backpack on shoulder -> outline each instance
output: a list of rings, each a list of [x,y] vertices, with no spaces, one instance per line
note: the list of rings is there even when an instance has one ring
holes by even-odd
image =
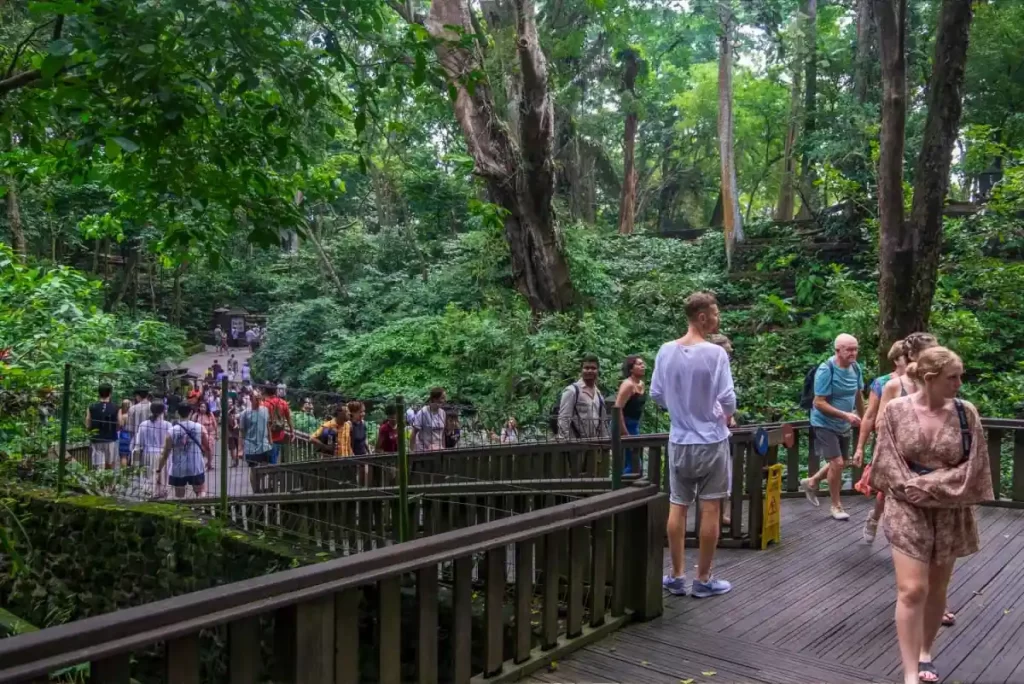
[[[278,401],[272,403],[270,427],[272,433],[276,433],[284,431],[287,426],[280,408]]]
[[[800,408],[809,412],[813,407],[814,399],[816,395],[814,390],[816,374],[822,363],[819,363],[809,368],[805,376],[799,404]],[[862,372],[858,363],[854,362],[852,365],[857,374],[858,380],[858,392],[863,391],[863,377]],[[834,377],[834,364],[831,358],[824,362],[829,368],[830,375]],[[830,388],[834,378],[830,377]]]
[[[559,434],[559,417],[561,400],[564,390],[558,394],[558,397],[549,411],[549,416],[548,425],[552,434],[556,436]],[[578,401],[579,393],[578,387],[573,382],[572,386],[575,392],[575,400]],[[575,402],[574,404],[574,415],[575,413]],[[569,429],[573,429],[571,425]]]
[[[822,364],[818,363],[808,369],[805,375],[803,386],[800,398],[799,405],[802,410],[809,411],[813,408],[813,404],[815,395],[814,388],[816,375],[818,370]],[[828,362],[831,370],[831,362]]]

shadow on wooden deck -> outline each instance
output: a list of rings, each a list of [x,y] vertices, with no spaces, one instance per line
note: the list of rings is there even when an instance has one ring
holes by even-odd
[[[902,682],[893,616],[895,593],[890,552],[882,530],[870,548],[861,539],[861,529],[872,503],[862,497],[843,497],[852,520],[839,523],[828,518],[827,498],[815,509],[802,499],[783,500],[783,544],[763,552],[721,549],[716,556],[715,574],[734,583],[731,594],[704,600],[666,595],[664,615],[650,622],[630,626],[558,663],[556,669],[533,675],[533,682],[592,682],[718,684],[727,682],[794,683]],[[957,615],[956,626],[942,628],[933,654],[943,682],[998,683],[1024,682],[1024,511],[999,508],[979,508],[982,551],[958,563],[951,582],[948,605]],[[686,550],[691,580],[697,550]]]

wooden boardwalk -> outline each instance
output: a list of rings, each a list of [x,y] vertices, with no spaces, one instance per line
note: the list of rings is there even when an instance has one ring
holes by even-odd
[[[852,519],[846,523],[829,519],[826,498],[816,510],[802,498],[783,500],[783,544],[765,551],[719,550],[715,574],[734,583],[731,594],[703,600],[666,595],[664,615],[650,622],[633,625],[583,649],[530,679],[535,682],[611,682],[684,684],[738,682],[780,683],[902,682],[893,616],[895,593],[890,551],[881,531],[872,547],[861,541],[861,529],[871,503],[862,496],[843,498]],[[979,553],[958,563],[950,585],[949,608],[958,614],[956,626],[942,628],[933,656],[943,682],[984,683],[1024,682],[1024,511],[1001,508],[980,508],[979,523],[983,545]],[[691,580],[697,551],[688,549]]]

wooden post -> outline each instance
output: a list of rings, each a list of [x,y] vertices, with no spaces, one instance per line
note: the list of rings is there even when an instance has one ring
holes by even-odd
[[[228,488],[228,419],[228,379],[226,375],[222,378],[221,392],[220,467],[220,511],[222,519],[226,521],[229,517]]]
[[[399,496],[399,516],[398,525],[400,542],[408,541],[409,537],[408,493],[409,473],[408,447],[405,432],[405,405],[403,396],[397,396],[396,401],[398,440],[398,474]]]
[[[662,446],[649,447],[648,454],[649,460],[647,477],[650,482],[661,490],[663,483],[667,483],[668,479],[662,477]],[[667,461],[669,447],[667,441],[664,447],[666,463]],[[667,485],[664,490],[667,491]]]
[[[64,369],[64,374],[60,430],[58,460],[57,495],[60,496],[63,491],[66,467],[66,457],[67,437],[70,407],[71,373],[71,363],[66,363]]]
[[[987,446],[994,496],[997,501],[1001,498],[1001,450],[1003,435],[1003,430],[991,428],[987,430]]]
[[[1011,481],[1011,498],[1015,501],[1024,501],[1024,431],[1018,430],[1014,432],[1014,442]]]
[[[788,447],[787,452],[786,486],[784,491],[791,492],[795,492],[799,490],[799,447],[800,431],[795,429],[793,442],[792,446]]]
[[[620,489],[622,485],[622,476],[624,465],[624,455],[621,440],[621,407],[613,407],[611,421],[611,472],[612,490]]]
[[[751,548],[760,549],[760,542],[763,513],[763,494],[764,476],[762,458],[748,441],[744,446],[745,453],[749,458],[747,462],[747,485],[749,496],[749,535]]]
[[[627,584],[629,593],[627,607],[632,609],[636,619],[645,621],[661,615],[663,611],[663,595],[661,581],[661,573],[663,564],[664,535],[666,522],[665,507],[652,502],[627,511],[627,552],[624,559],[627,569]]]

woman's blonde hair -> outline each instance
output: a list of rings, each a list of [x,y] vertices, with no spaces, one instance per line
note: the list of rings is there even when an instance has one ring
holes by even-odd
[[[901,357],[905,356],[905,346],[903,340],[898,340],[893,343],[887,355],[888,360],[894,363]]]
[[[939,374],[948,366],[953,363],[962,363],[960,357],[950,349],[939,346],[932,346],[922,351],[918,356],[916,361],[908,365],[907,375],[916,382],[921,383],[925,382],[926,376]]]
[[[909,361],[913,361],[917,359],[922,352],[927,349],[938,346],[938,342],[933,334],[922,332],[915,332],[907,336],[903,341],[904,353]]]

